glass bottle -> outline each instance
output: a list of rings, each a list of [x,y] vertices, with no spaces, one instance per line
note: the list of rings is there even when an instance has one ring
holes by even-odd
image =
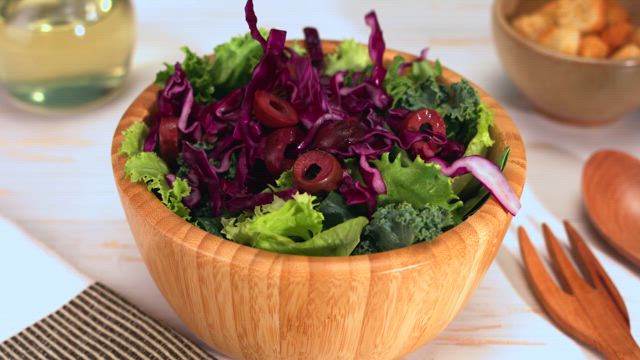
[[[94,103],[112,93],[122,85],[128,73],[135,39],[135,29],[133,11],[130,0],[0,0],[0,85],[16,100],[33,108],[64,110]]]

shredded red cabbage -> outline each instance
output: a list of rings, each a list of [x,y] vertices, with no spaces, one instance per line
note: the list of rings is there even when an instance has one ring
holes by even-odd
[[[305,27],[303,31],[305,39],[305,45],[310,59],[314,67],[320,72],[321,72],[324,66],[324,55],[322,50],[320,38],[317,29],[310,27]]]
[[[371,33],[369,39],[369,51],[371,59],[374,65],[370,80],[373,85],[379,88],[382,88],[386,72],[383,62],[384,53],[386,48],[382,32],[375,12],[372,11],[365,16],[365,22],[371,29]]]
[[[262,45],[263,49],[266,49],[267,45],[267,42],[260,33],[257,24],[257,17],[255,13],[252,0],[248,0],[245,6],[245,19],[249,27],[252,37]]]
[[[359,169],[364,181],[368,188],[372,190],[377,194],[385,194],[387,190],[381,174],[379,170],[375,168],[370,166],[366,155],[360,155],[359,165]]]
[[[346,204],[351,205],[366,204],[369,212],[374,213],[377,201],[376,198],[377,194],[370,189],[364,186],[352,177],[346,169],[343,174],[343,179],[341,184],[338,189],[338,191],[345,199]]]
[[[362,72],[340,71],[331,76],[323,76],[324,56],[318,31],[314,28],[304,28],[307,55],[303,56],[285,47],[286,32],[272,28],[266,40],[259,32],[252,0],[247,0],[245,8],[245,16],[251,35],[264,48],[263,56],[255,67],[247,84],[232,91],[223,98],[208,104],[194,103],[194,90],[179,62],[157,98],[158,115],[149,122],[149,133],[144,142],[144,151],[155,151],[157,147],[159,117],[176,116],[182,145],[181,159],[186,167],[187,178],[192,191],[182,202],[192,210],[206,205],[211,207],[213,217],[245,211],[271,202],[274,195],[288,200],[297,190],[292,188],[278,193],[264,192],[267,184],[273,184],[278,176],[267,171],[264,160],[267,135],[274,130],[263,127],[253,115],[253,102],[257,90],[267,91],[289,102],[296,111],[300,121],[297,129],[305,134],[300,142],[292,144],[291,152],[295,155],[317,148],[332,154],[341,162],[347,159],[357,159],[362,182],[357,181],[346,169],[337,190],[349,205],[366,204],[370,213],[375,212],[377,195],[386,193],[387,189],[380,171],[368,163],[397,147],[440,165],[445,176],[456,176],[471,172],[513,215],[519,208],[519,201],[494,163],[478,156],[463,157],[464,145],[432,131],[407,131],[402,126],[410,111],[400,108],[391,109],[393,100],[385,90],[384,81],[387,70],[384,65],[385,41],[375,12],[368,13],[364,20],[371,30],[368,49],[373,67]],[[166,177],[170,185],[176,180],[173,174]],[[418,60],[425,60],[427,52],[425,48]],[[413,63],[409,62],[399,67],[401,72]],[[425,142],[420,148],[411,146],[418,142]]]

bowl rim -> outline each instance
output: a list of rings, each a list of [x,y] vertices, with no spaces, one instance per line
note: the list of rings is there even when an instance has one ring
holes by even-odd
[[[531,40],[526,38],[518,33],[507,20],[503,5],[508,1],[523,1],[521,0],[495,0],[492,9],[494,20],[500,28],[504,31],[514,40],[531,50],[542,55],[554,58],[563,61],[584,64],[582,65],[612,66],[622,68],[631,68],[640,67],[640,59],[624,59],[620,60],[614,59],[597,59],[565,54],[544,47]]]
[[[446,246],[449,238],[476,233],[487,233],[481,226],[485,219],[491,218],[501,223],[511,221],[511,217],[492,196],[475,214],[453,228],[441,234],[430,242],[422,242],[406,247],[373,254],[346,256],[331,256],[325,257],[283,254],[259,249],[240,244],[209,233],[188,222],[172,212],[143,184],[130,182],[124,175],[125,157],[118,153],[123,137],[123,131],[133,123],[142,121],[151,114],[160,87],[152,83],[132,103],[119,121],[113,135],[111,148],[112,168],[117,188],[123,203],[127,200],[131,205],[132,211],[138,212],[148,206],[145,210],[154,216],[145,216],[146,225],[154,228],[178,246],[187,247],[199,255],[213,257],[239,266],[252,267],[255,271],[256,258],[260,259],[261,269],[266,270],[277,260],[286,259],[288,264],[307,266],[311,263],[322,263],[324,267],[343,268],[346,264],[354,271],[364,268],[373,273],[396,271],[430,263],[436,256],[437,248]],[[495,116],[495,123],[492,129],[494,140],[503,139],[503,148],[510,147],[509,161],[504,173],[507,180],[519,197],[522,193],[526,176],[526,156],[524,144],[518,128],[502,106],[485,91],[472,82],[467,80],[479,94],[483,102],[491,108]],[[459,82],[463,77],[443,65],[443,79],[445,83]],[[384,56],[385,62],[390,61],[398,54],[409,60],[414,60],[418,57],[405,52],[386,49]],[[331,52],[341,41],[333,40],[322,40],[322,47],[325,52]],[[501,244],[502,238],[496,241]],[[301,40],[289,40],[295,42]],[[413,259],[408,261],[402,259]]]

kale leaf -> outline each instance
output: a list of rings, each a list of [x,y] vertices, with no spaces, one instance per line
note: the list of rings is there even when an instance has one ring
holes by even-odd
[[[421,241],[430,241],[441,233],[445,229],[454,225],[453,218],[451,212],[444,208],[436,205],[427,205],[419,209],[414,208],[412,205],[406,202],[380,206],[373,216],[371,221],[365,229],[365,236],[377,251],[385,251],[405,247]]]

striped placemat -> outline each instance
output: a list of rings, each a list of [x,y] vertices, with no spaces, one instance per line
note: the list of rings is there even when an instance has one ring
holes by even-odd
[[[147,359],[215,359],[189,340],[153,319],[102,284],[95,282],[58,310],[33,324],[0,344],[0,359]]]

